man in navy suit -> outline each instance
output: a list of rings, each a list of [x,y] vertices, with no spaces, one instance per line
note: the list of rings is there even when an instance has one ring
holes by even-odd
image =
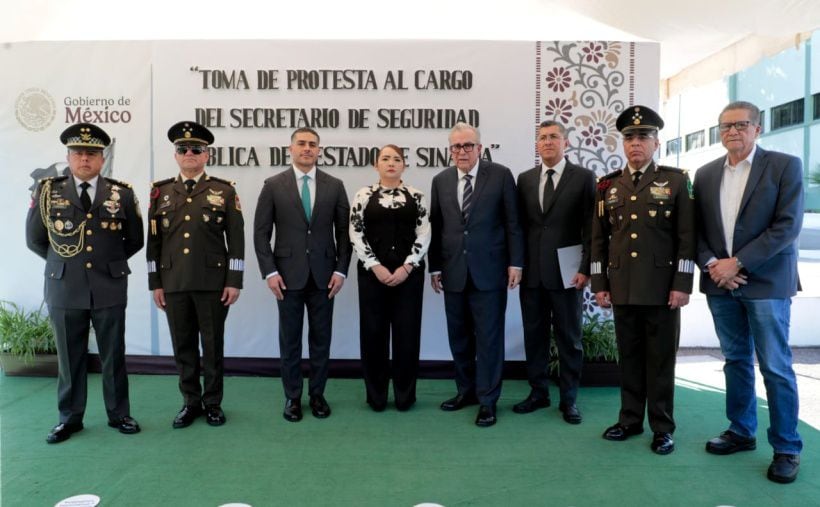
[[[455,165],[436,175],[432,183],[430,216],[432,235],[428,257],[432,288],[438,293],[443,290],[449,340],[454,360],[457,395],[441,404],[442,411],[454,411],[470,405],[481,404],[475,424],[484,428],[496,423],[496,403],[500,394],[504,352],[505,315],[508,289],[514,289],[520,282],[523,263],[523,240],[518,218],[518,206],[514,179],[509,169],[498,164],[479,160],[482,150],[479,131],[468,123],[457,123],[449,135],[450,150]]]
[[[290,152],[293,160],[293,167],[267,179],[260,193],[254,219],[254,245],[262,276],[277,300],[279,311],[279,336],[282,380],[286,397],[283,417],[292,423],[302,420],[301,399],[303,384],[301,368],[303,320],[306,307],[308,315],[308,341],[310,361],[309,397],[312,414],[318,418],[327,418],[332,411],[323,394],[327,380],[332,328],[333,303],[335,295],[341,290],[348,270],[352,251],[348,237],[349,203],[342,181],[316,168],[320,150],[318,133],[309,128],[298,128],[291,136]],[[272,235],[276,244],[271,249]]]
[[[761,130],[759,109],[749,102],[733,102],[725,107],[719,118],[719,130],[727,155],[702,166],[697,172],[694,183],[699,224],[698,263],[702,270],[700,288],[705,293],[725,359],[726,408],[730,428],[706,444],[707,452],[723,455],[756,448],[755,434],[757,429],[754,369],[754,356],[756,352],[766,389],[770,418],[768,440],[775,453],[767,475],[770,480],[782,483],[793,482],[798,474],[802,441],[798,433],[798,394],[788,341],[791,298],[799,288],[797,268],[797,240],[803,217],[802,163],[797,157],[762,149],[755,144]]]
[[[520,217],[526,240],[526,256],[520,295],[528,378],[532,390],[527,398],[513,407],[515,413],[528,413],[551,404],[549,393],[549,355],[551,334],[555,338],[559,361],[559,408],[565,421],[571,424],[581,424],[582,417],[575,403],[579,385],[583,357],[582,340],[582,291],[589,278],[591,229],[595,194],[595,177],[593,172],[571,163],[564,158],[564,151],[568,145],[565,126],[549,119],[540,124],[536,145],[542,162],[519,175],[517,184],[520,208]],[[573,267],[572,287],[566,287],[562,276],[558,250],[565,247],[580,247],[579,264]]]

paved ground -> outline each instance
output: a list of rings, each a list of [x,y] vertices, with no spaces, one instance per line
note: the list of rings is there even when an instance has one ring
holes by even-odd
[[[794,368],[797,376],[800,405],[800,419],[816,429],[820,429],[820,348],[802,348],[793,348]],[[688,348],[679,350],[676,372],[679,382],[685,383],[689,381],[699,384],[704,384],[721,390],[725,389],[724,375],[722,370],[723,358],[719,349],[703,348]],[[756,384],[758,396],[765,405],[765,391],[759,370],[756,370]],[[760,427],[764,429],[768,426],[767,422],[760,420]]]

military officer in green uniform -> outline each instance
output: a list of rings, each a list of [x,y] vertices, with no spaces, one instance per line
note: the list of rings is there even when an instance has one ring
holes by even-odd
[[[591,266],[592,288],[599,306],[613,308],[621,377],[621,407],[618,422],[603,433],[604,439],[620,441],[642,432],[645,411],[653,436],[650,447],[656,454],[669,454],[675,449],[672,435],[675,429],[673,411],[675,358],[679,340],[680,308],[688,304],[693,282],[696,242],[694,203],[688,176],[680,169],[656,165],[652,158],[659,145],[657,135],[664,123],[658,114],[646,106],[630,106],[617,118],[616,125],[621,134],[628,167],[605,176],[598,181],[591,247]]]
[[[71,175],[42,179],[36,188],[27,218],[26,233],[28,247],[45,260],[45,299],[54,330],[58,355],[58,397],[59,423],[47,436],[47,443],[60,443],[82,429],[87,397],[87,356],[90,325],[94,327],[102,368],[103,395],[109,425],[128,435],[141,431],[138,423],[131,417],[125,357],[125,312],[127,296],[128,259],[143,247],[144,241],[143,225],[138,203],[130,184],[99,176],[104,163],[103,149],[110,144],[110,137],[95,124],[82,123],[69,126],[59,138],[68,149],[67,159]]]
[[[175,123],[168,131],[168,138],[174,144],[175,158],[180,170],[178,176],[153,183],[151,191],[147,251],[149,285],[156,307],[166,312],[184,404],[173,421],[173,428],[187,427],[204,412],[208,425],[219,426],[227,421],[221,406],[223,394],[224,324],[230,306],[237,301],[242,285],[244,266],[244,223],[239,199],[232,182],[208,175],[203,171],[209,158],[208,146],[214,142],[213,134],[202,125],[191,121]],[[202,365],[204,382],[200,385],[200,338],[202,347]]]

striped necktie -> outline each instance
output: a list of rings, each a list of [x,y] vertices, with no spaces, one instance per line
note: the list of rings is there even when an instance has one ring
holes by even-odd
[[[470,208],[472,203],[473,189],[472,182],[472,175],[468,174],[464,176],[463,200],[462,201],[462,214],[465,221],[467,221],[469,217]]]

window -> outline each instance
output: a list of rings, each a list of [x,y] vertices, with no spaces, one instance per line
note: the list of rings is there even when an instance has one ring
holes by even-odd
[[[815,120],[820,119],[820,93],[817,93],[812,96],[813,108],[813,119]]]
[[[685,142],[686,151],[690,151],[704,146],[704,140],[705,138],[703,129],[686,135]]]
[[[680,153],[681,143],[681,138],[677,138],[667,141],[666,146],[666,155],[668,156],[672,155],[676,155]]]
[[[717,125],[709,128],[709,144],[710,146],[721,142],[719,128]]]
[[[772,108],[771,125],[771,130],[775,130],[802,123],[804,116],[803,112],[804,108],[804,100],[803,98]]]

